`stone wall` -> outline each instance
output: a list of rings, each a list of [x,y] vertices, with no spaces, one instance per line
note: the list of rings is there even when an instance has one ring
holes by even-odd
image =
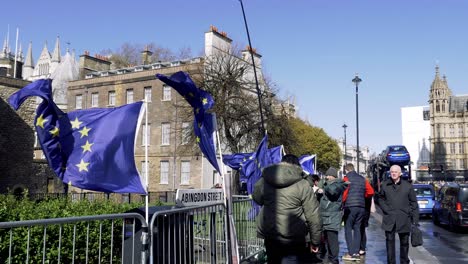
[[[53,185],[49,189],[58,190],[63,193],[63,187],[45,162],[39,162],[33,161],[34,145],[34,128],[33,124],[35,116],[35,98],[30,98],[25,101],[17,112],[8,104],[8,97],[29,83],[28,81],[4,77],[0,77],[0,111],[1,115],[0,122],[0,194],[9,191],[20,192],[27,188],[30,193],[44,193],[48,191],[48,185]],[[54,182],[57,187],[53,187]]]

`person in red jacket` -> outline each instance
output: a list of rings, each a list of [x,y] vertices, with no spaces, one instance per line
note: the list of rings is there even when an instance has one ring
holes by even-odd
[[[361,236],[361,226],[365,219],[365,215],[366,199],[372,198],[374,191],[369,182],[362,176],[355,172],[353,164],[346,164],[345,169],[346,175],[343,180],[350,183],[349,185],[343,194],[343,201],[345,225],[345,237],[348,249],[348,253],[343,256],[343,260],[360,260]]]

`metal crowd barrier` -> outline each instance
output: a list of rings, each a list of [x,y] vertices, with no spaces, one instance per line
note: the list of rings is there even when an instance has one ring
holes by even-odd
[[[221,203],[210,205],[181,208],[159,211],[153,214],[149,225],[151,238],[150,249],[150,263],[175,263],[179,264],[192,263],[225,263],[229,260],[228,256],[226,238],[226,211],[224,205]]]
[[[233,196],[233,214],[236,228],[238,245],[239,249],[240,260],[249,263],[249,259],[256,257],[264,251],[264,244],[263,239],[257,237],[256,226],[256,218],[260,209],[260,207],[254,205],[252,199],[247,196]]]
[[[139,237],[135,236],[135,225],[147,227],[146,221],[141,215],[134,213],[127,214],[114,214],[76,217],[8,222],[0,222],[0,263],[73,263],[141,263],[134,260],[135,250],[141,242]],[[142,261],[146,258],[146,253],[141,253]]]
[[[0,223],[0,263],[112,263],[175,263],[179,264],[192,263],[229,263],[231,259],[228,248],[227,235],[226,209],[223,203],[210,205],[181,208],[175,208],[168,206],[157,207],[152,213],[149,226],[146,222],[141,213],[129,213],[49,219]],[[238,196],[233,198],[233,215],[236,229],[239,252],[238,259],[243,263],[248,263],[263,250],[263,240],[257,238],[255,219],[259,208],[254,207],[251,198]]]

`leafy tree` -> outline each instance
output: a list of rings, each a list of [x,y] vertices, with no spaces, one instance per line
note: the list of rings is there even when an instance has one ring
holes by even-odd
[[[337,142],[326,134],[322,128],[316,127],[309,124],[298,118],[289,119],[289,124],[294,132],[293,133],[295,140],[295,144],[290,146],[290,148],[285,151],[299,156],[303,154],[317,154],[317,164],[318,170],[324,172],[331,166],[338,168],[341,160],[341,152]]]

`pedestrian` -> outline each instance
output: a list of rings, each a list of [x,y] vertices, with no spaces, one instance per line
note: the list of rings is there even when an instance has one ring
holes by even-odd
[[[400,263],[405,264],[410,263],[408,256],[409,246],[409,237],[412,225],[418,225],[419,221],[419,210],[415,192],[411,183],[401,179],[401,167],[398,165],[393,165],[390,169],[390,174],[391,178],[384,181],[381,186],[380,191],[376,196],[376,202],[383,212],[382,228],[385,232],[386,239],[387,261],[388,264],[396,264],[395,247],[395,233],[398,233],[400,242]]]
[[[341,224],[343,216],[342,205],[342,200],[343,194],[348,184],[337,177],[337,168],[330,167],[326,172],[325,180],[323,183],[323,195],[320,201],[320,212],[322,219],[322,226],[327,248],[328,255],[327,260],[323,263],[329,263],[338,264],[339,262],[338,256],[339,252],[339,246],[338,233],[341,228]]]
[[[345,225],[345,237],[348,253],[343,256],[343,260],[360,260],[359,252],[361,241],[361,225],[364,220],[365,214],[365,199],[374,196],[374,190],[366,179],[354,170],[354,165],[350,163],[345,165],[346,176],[342,179],[346,182],[350,182],[343,195],[343,201]]]
[[[264,241],[268,263],[303,263],[308,256],[307,252],[317,253],[320,241],[321,229],[321,222],[319,210],[319,204],[308,181],[305,179],[301,168],[297,156],[289,154],[283,157],[282,162],[264,168],[262,172],[262,178],[254,185],[253,200],[260,205],[263,206],[257,219],[257,233]]]
[[[366,254],[367,242],[366,228],[368,227],[370,216],[373,198],[372,195],[371,197],[365,198],[365,213],[364,218],[361,224],[360,231],[361,235],[361,239],[359,253],[362,256]]]

